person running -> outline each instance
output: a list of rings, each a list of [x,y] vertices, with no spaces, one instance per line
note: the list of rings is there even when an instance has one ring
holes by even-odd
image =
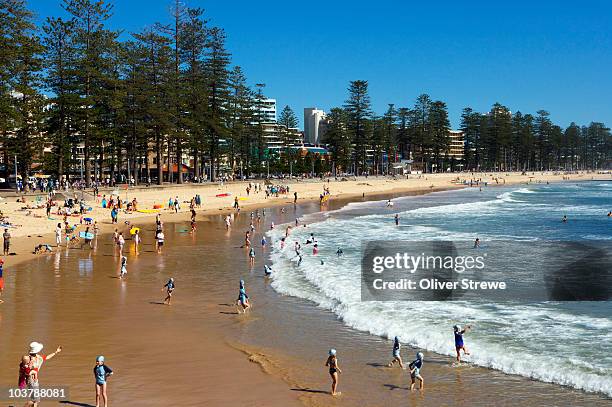
[[[342,393],[337,392],[338,379],[338,375],[342,373],[341,368],[340,370],[337,357],[337,353],[335,349],[330,349],[328,353],[328,357],[325,366],[329,368],[329,373],[332,379],[331,394],[333,396],[339,395]]]
[[[162,230],[158,230],[155,237],[156,241],[156,243],[157,253],[161,253],[162,248],[164,244],[164,240],[165,238],[164,234]]]
[[[396,227],[397,226],[399,226],[399,214],[395,214],[394,219]]]
[[[460,352],[462,349],[465,355],[470,355],[468,350],[464,343],[463,336],[465,333],[471,329],[471,325],[467,325],[463,331],[459,325],[454,325],[453,330],[454,328],[455,347],[457,356],[456,357],[457,363],[461,363],[461,356]]]
[[[393,359],[388,365],[388,367],[392,367],[395,362],[399,363],[400,368],[405,369],[400,353],[401,345],[398,336],[395,336],[394,339],[392,355],[393,355]]]
[[[236,304],[241,306],[242,308],[242,313],[246,313],[247,310],[251,307],[248,295],[247,296],[244,284],[244,280],[240,280],[239,295],[238,299],[236,300]],[[241,313],[240,309],[238,309],[238,313]]]
[[[48,355],[41,355],[40,353],[44,347],[43,344],[36,342],[32,342],[30,345],[29,354],[27,355],[28,361],[28,367],[27,369],[28,375],[26,379],[26,387],[28,391],[31,391],[32,396],[26,405],[28,406],[37,407],[40,400],[40,395],[38,394],[39,384],[39,372],[44,362],[51,359],[63,350],[59,345],[56,351]],[[22,364],[25,358],[22,358]]]
[[[165,288],[167,293],[167,294],[163,302],[164,304],[171,305],[171,300],[175,286],[174,278],[171,277],[166,284],[162,287],[162,292]]]
[[[10,244],[11,234],[10,234],[8,229],[6,227],[4,230],[3,236],[4,242],[4,254],[5,256],[9,254],[10,248]]]
[[[107,390],[107,381],[113,373],[112,369],[105,364],[105,357],[101,355],[96,358],[96,363],[93,369],[94,376],[95,380],[96,398],[96,407],[100,407],[100,401],[103,401],[103,406],[107,407],[108,403]]]
[[[127,273],[127,257],[123,256],[121,258],[120,274],[119,278],[122,279],[124,278]]]
[[[255,252],[253,247],[250,247],[249,254],[249,262],[250,266],[254,266],[255,260]]]
[[[0,259],[0,304],[4,302],[2,299],[3,289],[4,289],[3,270],[4,260],[2,259]]]
[[[419,380],[419,389],[423,391],[424,385],[424,380],[420,374],[420,370],[423,365],[424,356],[422,352],[418,352],[414,361],[409,364],[410,373],[411,377],[411,382],[410,391],[414,390],[414,385],[415,387],[416,380]]]

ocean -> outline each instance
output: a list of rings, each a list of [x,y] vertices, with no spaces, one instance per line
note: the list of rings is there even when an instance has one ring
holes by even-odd
[[[385,338],[400,337],[402,343],[444,355],[454,356],[453,325],[471,324],[474,328],[464,337],[472,355],[463,358],[470,363],[512,374],[612,396],[612,301],[539,302],[475,301],[432,302],[418,301],[361,301],[361,242],[375,240],[403,240],[418,241],[441,240],[471,242],[477,237],[486,245],[498,241],[522,242],[523,250],[536,249],[541,241],[592,242],[612,246],[612,217],[605,216],[612,210],[612,182],[595,181],[569,184],[507,186],[462,189],[393,199],[394,207],[388,207],[386,200],[350,203],[341,209],[307,215],[300,219],[300,227],[294,228],[283,250],[278,243],[286,232],[282,224],[268,233],[272,242],[272,287],[281,294],[305,299],[334,313],[346,326]],[[303,245],[312,232],[316,238],[321,252],[316,256],[311,255],[311,246]],[[293,248],[295,240],[302,243],[304,256],[300,265]],[[399,227],[393,222],[396,212],[400,217]],[[337,248],[342,248],[343,256],[336,256]],[[569,222],[560,222],[565,214]]]

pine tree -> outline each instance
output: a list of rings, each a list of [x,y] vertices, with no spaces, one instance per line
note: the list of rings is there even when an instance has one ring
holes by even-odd
[[[348,89],[349,96],[345,103],[344,108],[347,115],[347,130],[351,136],[355,151],[356,173],[368,173],[368,161],[367,154],[370,144],[371,121],[372,115],[370,98],[368,92],[368,82],[363,80],[351,81]]]

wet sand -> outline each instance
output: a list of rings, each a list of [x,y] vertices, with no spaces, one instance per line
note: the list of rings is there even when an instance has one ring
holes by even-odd
[[[447,405],[476,406],[506,405],[521,406],[563,405],[586,406],[610,405],[610,399],[481,368],[451,368],[448,358],[427,353],[423,374],[427,383],[425,392],[408,392],[409,376],[401,370],[382,367],[390,360],[390,343],[386,340],[347,328],[334,315],[303,300],[277,295],[262,272],[265,258],[258,247],[256,266],[250,271],[245,250],[240,248],[249,220],[249,211],[242,210],[230,232],[226,232],[221,215],[199,216],[195,237],[185,232],[190,227],[184,214],[181,222],[165,224],[166,245],[161,256],[153,252],[153,226],[142,226],[145,244],[138,255],[128,253],[128,276],[125,282],[118,280],[118,259],[110,235],[101,235],[94,250],[66,249],[6,268],[4,303],[0,305],[0,386],[16,385],[19,359],[32,339],[45,343],[45,352],[52,352],[59,343],[64,346],[64,353],[42,366],[41,384],[69,386],[71,405],[93,404],[93,367],[96,354],[104,354],[115,373],[109,384],[110,405],[129,406],[199,406],[204,405],[287,406],[303,404],[317,406],[393,406],[398,405],[431,406]],[[308,203],[297,206],[287,205],[285,214],[278,207],[266,210],[267,215],[252,241],[258,242],[272,220],[278,225],[292,221],[301,214],[319,210],[319,204]],[[344,394],[335,400],[328,395],[330,380],[324,365],[327,348],[338,348],[342,373],[339,390]],[[232,302],[236,299],[239,278],[244,279],[255,307],[250,315],[237,315]],[[171,275],[176,278],[177,287],[172,307],[161,305],[164,294],[159,290]],[[329,210],[345,204],[343,200],[333,199]],[[404,347],[405,361],[415,352]],[[58,402],[47,401],[41,405],[54,405]],[[369,197],[384,199],[387,195]]]

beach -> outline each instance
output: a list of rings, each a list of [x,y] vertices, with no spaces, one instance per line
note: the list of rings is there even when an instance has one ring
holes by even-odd
[[[166,243],[160,255],[153,250],[154,214],[120,212],[118,227],[125,235],[133,224],[141,227],[144,243],[137,256],[131,241],[127,240],[128,276],[124,281],[117,279],[120,259],[109,233],[114,229],[107,211],[92,202],[90,216],[100,222],[101,232],[92,248],[54,248],[51,254],[29,255],[34,244],[53,243],[56,221],[31,216],[44,213],[44,209],[33,209],[30,215],[20,212],[20,204],[6,196],[3,212],[22,227],[10,228],[14,255],[6,257],[4,303],[0,305],[0,342],[4,348],[0,356],[0,383],[4,386],[16,384],[18,360],[32,340],[42,341],[49,352],[62,344],[63,353],[42,368],[41,383],[69,387],[71,405],[93,405],[93,378],[91,373],[96,355],[104,354],[116,374],[109,381],[110,402],[114,405],[219,405],[240,404],[252,406],[404,405],[407,399],[411,405],[494,405],[500,400],[520,407],[562,404],[592,406],[609,405],[610,399],[598,393],[586,392],[481,367],[449,368],[449,356],[427,351],[426,391],[409,392],[409,376],[400,370],[384,368],[390,357],[390,342],[382,337],[348,327],[333,312],[308,300],[280,294],[262,274],[272,248],[262,251],[257,243],[273,222],[281,226],[311,213],[315,217],[344,207],[350,202],[365,202],[467,187],[454,182],[456,173],[399,180],[371,177],[354,181],[306,182],[289,183],[289,194],[266,199],[264,193],[245,195],[246,182],[217,185],[119,190],[122,199],[137,199],[139,207],[149,209],[155,204],[167,205],[168,198],[178,196],[183,207],[178,214],[162,210]],[[582,174],[570,175],[532,174],[475,174],[490,186],[586,181],[592,178],[610,181],[610,175]],[[337,347],[343,372],[340,378],[341,397],[333,399],[329,396],[329,379],[324,365],[328,348]],[[242,240],[251,220],[251,211],[267,211],[252,240],[257,247],[255,267],[250,268]],[[254,305],[251,313],[237,315],[235,305],[239,279],[244,279]],[[190,235],[188,201],[197,193],[203,197],[203,206],[197,210],[197,231]],[[177,290],[171,306],[162,305],[162,287],[170,276],[176,278]],[[236,197],[245,197],[229,231],[225,229],[224,219]],[[324,185],[329,187],[332,199],[322,208],[318,201]],[[415,351],[405,345],[407,362]],[[298,206],[293,206],[293,192],[298,192]],[[233,195],[217,198],[220,193]]]

